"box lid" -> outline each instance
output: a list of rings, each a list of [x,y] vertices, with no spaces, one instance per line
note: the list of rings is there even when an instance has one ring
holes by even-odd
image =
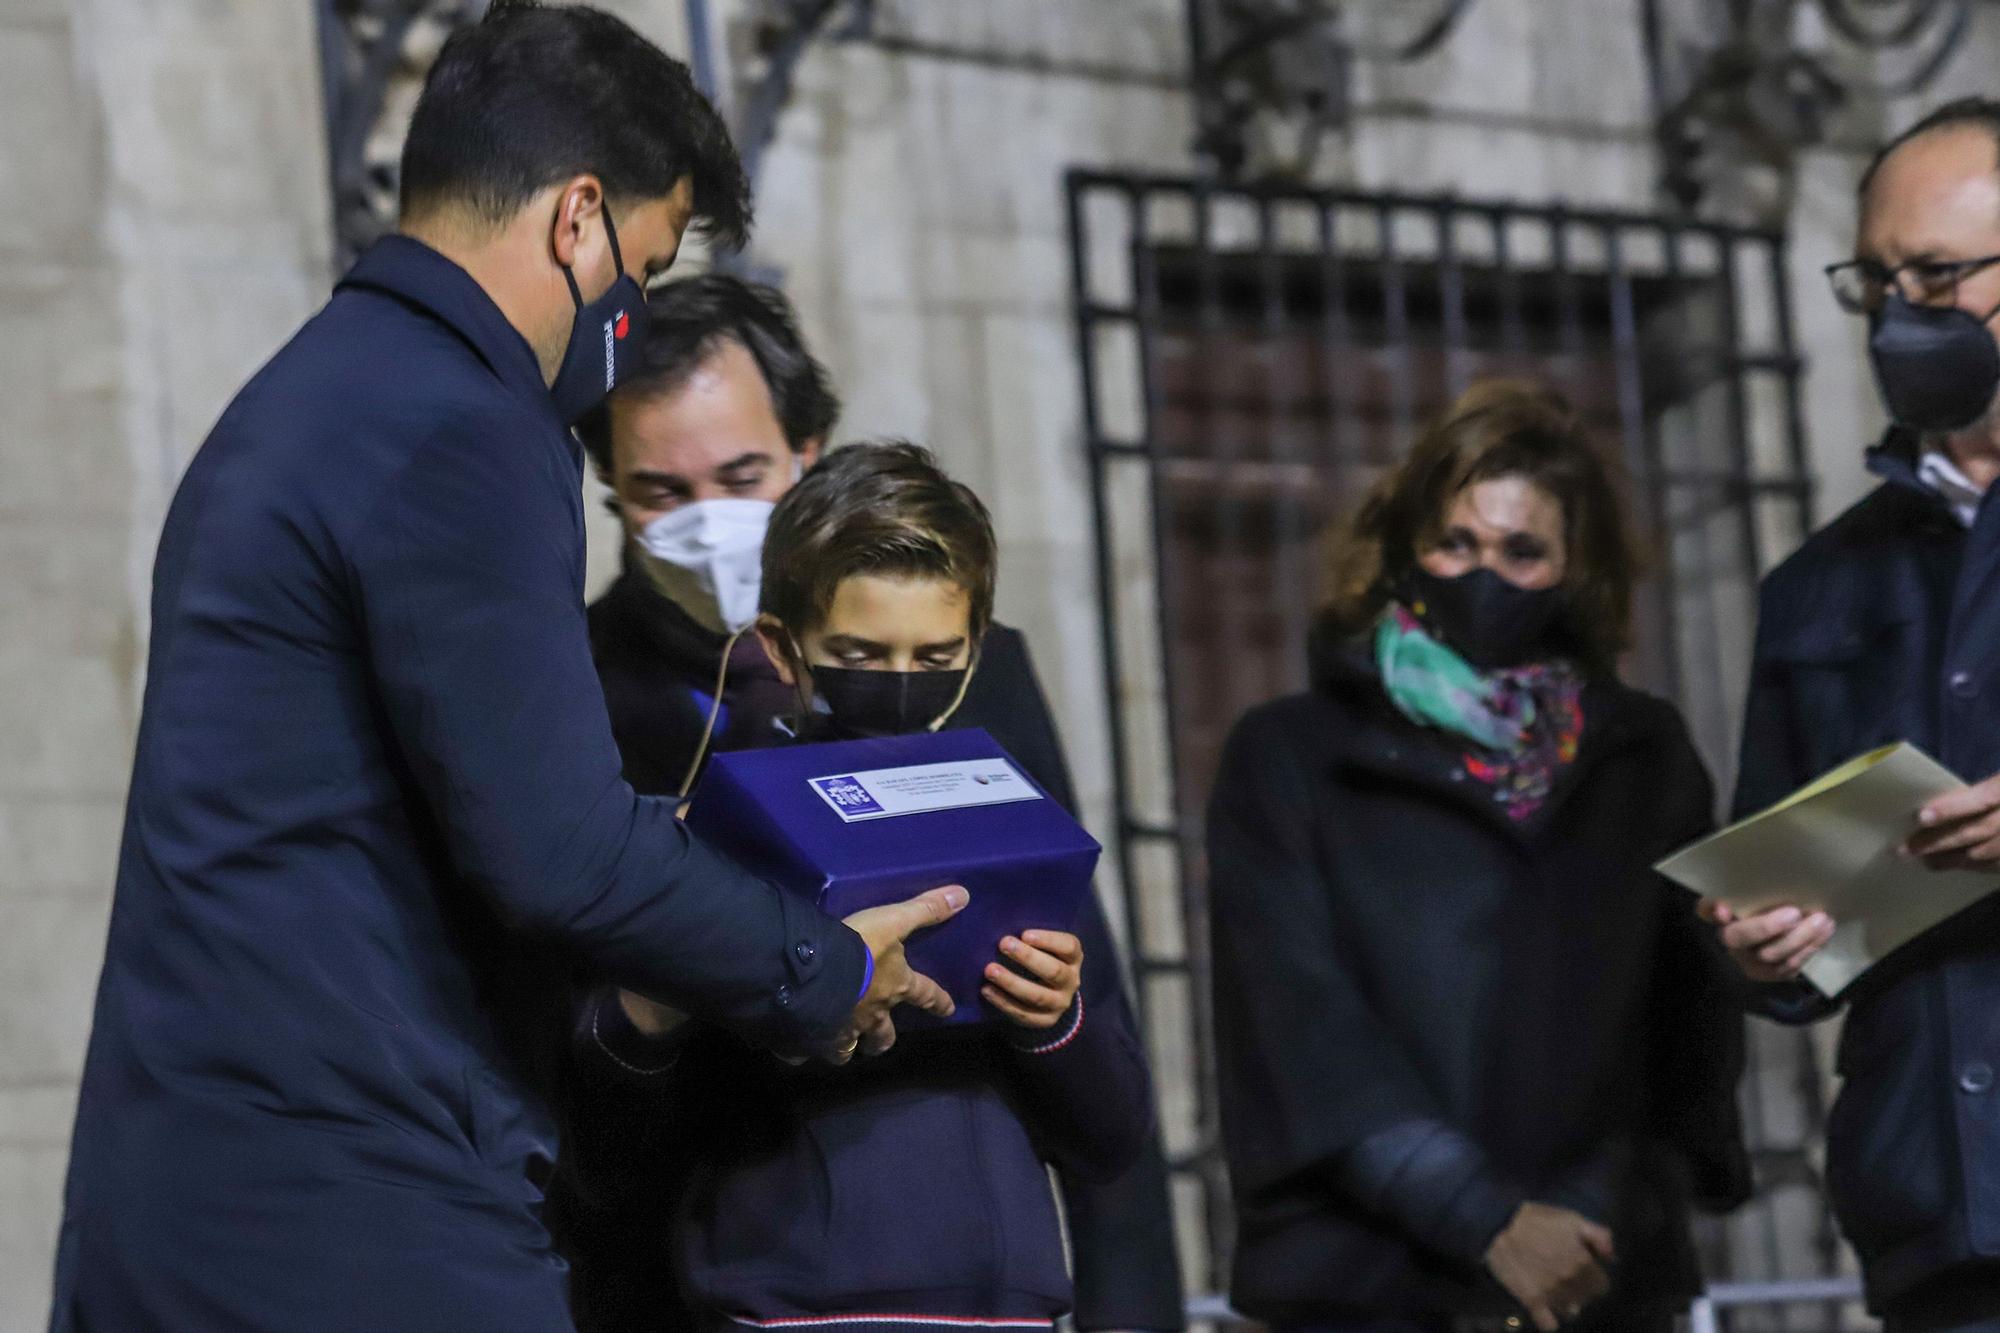
[[[884,738],[820,743],[723,753],[714,757],[693,802],[697,813],[707,799],[757,807],[767,827],[786,830],[794,844],[792,851],[832,880],[867,874],[888,862],[912,868],[926,863],[961,866],[989,855],[1013,859],[1028,853],[1054,858],[1099,852],[1099,845],[1056,800],[1048,796],[984,729],[968,728]]]

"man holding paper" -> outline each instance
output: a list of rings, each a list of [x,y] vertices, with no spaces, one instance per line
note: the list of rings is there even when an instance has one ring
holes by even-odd
[[[1765,582],[1736,805],[1739,815],[1764,808],[1844,761],[1877,747],[1907,741],[1975,783],[1922,804],[1902,852],[1938,872],[1999,869],[2000,693],[2000,506],[1984,503],[2000,467],[2000,349],[1992,331],[2000,306],[2000,102],[1974,99],[1945,106],[1885,147],[1863,178],[1856,257],[1828,270],[1841,305],[1869,320],[1871,361],[1894,427],[1869,460],[1883,485],[1808,542]],[[2000,899],[1990,898],[1880,962],[1841,995],[1849,1010],[1837,1065],[1846,1082],[1828,1123],[1827,1178],[1836,1217],[1862,1258],[1870,1306],[1893,1330],[2000,1329]],[[1759,991],[1759,1008],[1782,1021],[1811,1022],[1841,1007],[1798,978],[1838,926],[1823,912],[1789,904],[1743,916],[1712,900],[1704,908]]]

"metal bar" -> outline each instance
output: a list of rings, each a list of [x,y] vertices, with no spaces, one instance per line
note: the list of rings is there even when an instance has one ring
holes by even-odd
[[[1136,305],[1116,305],[1087,301],[1082,308],[1087,315],[1096,321],[1134,321],[1137,317]]]
[[[1263,333],[1266,344],[1267,389],[1273,407],[1269,469],[1278,476],[1299,465],[1296,456],[1294,426],[1297,404],[1289,368],[1292,360],[1284,354],[1288,334],[1283,269],[1278,253],[1273,205],[1266,203],[1259,210],[1259,235],[1263,309]],[[1301,567],[1305,545],[1297,494],[1292,487],[1282,486],[1276,490],[1276,594],[1284,644],[1277,681],[1266,679],[1258,693],[1264,697],[1304,687],[1306,673],[1297,666],[1303,659],[1310,617],[1306,584]]]
[[[1183,911],[1183,941],[1190,961],[1189,988],[1195,1008],[1189,1028],[1193,1046],[1190,1063],[1199,1093],[1196,1100],[1196,1132],[1201,1141],[1212,1142],[1216,1134],[1217,1087],[1212,1030],[1212,983],[1207,954],[1207,884],[1193,873],[1197,860],[1194,836],[1184,836],[1177,844]],[[1185,792],[1179,767],[1182,726],[1171,624],[1175,608],[1185,605],[1167,553],[1169,534],[1158,469],[1152,472],[1154,537],[1163,610],[1159,620],[1161,662],[1166,689],[1170,791],[1176,818],[1184,833],[1197,827],[1196,813],[1183,807]],[[1196,186],[1196,230],[1199,300],[1198,324],[1204,351],[1211,349],[1220,311],[1213,239],[1215,192],[1205,183]],[[1206,1224],[1212,1250],[1221,1251],[1229,1234],[1231,1202],[1219,1170],[1200,1171]],[[1226,507],[1225,546],[1233,536],[1234,510]],[[1151,362],[1151,353],[1141,356],[1142,363]],[[1212,411],[1205,396],[1204,413]]]
[[[1731,501],[1753,495],[1795,496],[1811,487],[1809,483],[1795,477],[1768,477],[1744,479],[1732,471],[1644,467],[1629,471],[1633,480],[1644,485],[1711,490]],[[1219,481],[1232,476],[1281,482],[1310,483],[1321,478],[1321,471],[1308,462],[1269,462],[1247,459],[1235,461],[1226,469],[1208,455],[1163,453],[1156,455],[1163,468],[1192,475],[1207,474]],[[1127,457],[1138,454],[1137,446],[1112,442],[1102,447],[1104,453]]]
[[[1546,221],[1550,240],[1550,265],[1558,309],[1558,345],[1565,354],[1573,358],[1581,355],[1583,341],[1582,336],[1577,277],[1571,268],[1569,253],[1569,217],[1559,207]]]
[[[1708,510],[1697,509],[1687,517],[1697,537],[1702,561],[1693,583],[1700,593],[1706,632],[1698,637],[1715,653],[1713,681],[1727,680],[1727,665],[1719,658],[1723,648],[1722,619],[1717,603]],[[1670,299],[1678,303],[1685,300],[1682,237],[1678,227],[1670,223],[1662,228],[1664,268]],[[1710,689],[1704,699],[1705,735],[1727,751],[1733,741],[1729,701],[1720,689]],[[1752,474],[1732,463],[1723,491],[1739,517],[1754,524],[1754,502],[1748,485]],[[1648,422],[1651,467],[1665,468],[1656,423]],[[1732,318],[1725,326],[1724,343],[1729,349],[1728,363],[1740,349]],[[1727,391],[1740,399],[1741,375],[1732,368],[1726,373]],[[1720,269],[1732,272],[1733,254],[1729,244],[1719,245]],[[1668,608],[1667,624],[1678,626],[1683,614],[1676,595],[1675,604]],[[1670,574],[1677,571],[1671,545],[1665,567]],[[1670,530],[1662,536],[1671,544],[1678,535]],[[1677,578],[1671,584],[1677,594],[1683,583]],[[1674,509],[1670,498],[1665,507],[1671,518]],[[1756,567],[1752,556],[1751,571]]]
[[[1777,356],[1783,358],[1784,389],[1788,452],[1793,469],[1806,487],[1800,498],[1799,531],[1801,537],[1811,532],[1815,519],[1816,483],[1811,472],[1800,382],[1805,366],[1796,349],[1787,242],[1781,237],[1775,236],[1765,243],[1770,265],[1777,340]]]
[[[1177,822],[1159,823],[1127,816],[1120,819],[1120,829],[1128,836],[1135,838],[1177,840],[1186,835]]]
[[[1617,227],[1604,228],[1606,281],[1610,307],[1618,401],[1625,458],[1636,473],[1644,473],[1657,448],[1656,438],[1649,442],[1650,425],[1644,404],[1635,309],[1630,279],[1623,267],[1622,235]],[[1671,553],[1673,534],[1665,495],[1650,487],[1645,498],[1652,530],[1668,545],[1668,558],[1661,562],[1661,599],[1666,612],[1659,617],[1666,694],[1681,698],[1683,681],[1675,622],[1679,606],[1678,585]]]
[[[1458,262],[1453,225],[1461,210],[1453,206],[1440,207],[1435,216],[1438,250],[1438,275],[1441,296],[1447,394],[1454,399],[1463,391],[1469,381],[1469,343],[1465,305],[1464,278]]]
[[[1252,201],[1295,202],[1316,205],[1368,208],[1385,207],[1400,211],[1435,211],[1440,208],[1454,208],[1466,213],[1486,213],[1547,222],[1562,221],[1599,228],[1608,226],[1654,228],[1661,224],[1659,214],[1629,210],[1573,207],[1560,201],[1547,204],[1469,201],[1447,192],[1418,193],[1380,192],[1339,188],[1317,188],[1282,182],[1247,182],[1228,186],[1230,194]],[[1089,185],[1184,194],[1191,188],[1189,179],[1160,173],[1107,171],[1077,168],[1071,176]],[[1782,239],[1782,233],[1774,228],[1692,219],[1679,223],[1685,233],[1763,242]]]
[[[1708,1286],[1703,1298],[1718,1307],[1732,1307],[1860,1300],[1864,1294],[1859,1278],[1845,1276],[1803,1279],[1717,1283]]]
[[[1099,603],[1101,656],[1111,755],[1113,802],[1122,824],[1131,809],[1125,712],[1121,704],[1123,670],[1117,632],[1118,603],[1106,471],[1108,459],[1099,446],[1101,435],[1093,320],[1088,312],[1088,248],[1083,205],[1088,192],[1104,188],[1087,185],[1072,172],[1067,182],[1066,200],[1072,257],[1071,276],[1088,461],[1090,497],[1095,531],[1095,571]],[[1134,880],[1134,858],[1131,840],[1122,830],[1114,845],[1129,941],[1128,957],[1135,969],[1141,964],[1143,919]],[[1143,1024],[1147,999],[1142,986],[1134,1000]],[[1135,199],[1128,194],[1128,207],[1137,210]]]
[[[1662,562],[1664,611],[1661,622],[1677,688],[1673,692],[1679,697],[1681,637],[1677,631],[1684,612],[1679,600],[1683,582],[1678,576],[1678,534],[1674,529],[1673,499],[1650,485],[1647,493],[1659,496],[1658,511],[1666,517],[1658,538],[1666,545]],[[1693,515],[1703,559],[1694,581],[1700,592],[1708,631],[1701,637],[1719,653],[1722,639],[1710,568],[1712,549],[1708,540],[1706,512]],[[1662,227],[1663,267],[1671,301],[1683,300],[1683,256],[1681,232],[1672,224]],[[1663,472],[1666,466],[1659,424],[1649,413],[1645,425],[1648,472]],[[1724,736],[1728,731],[1727,707],[1719,690],[1711,690],[1707,701],[1710,736]],[[1729,472],[1724,494],[1733,495],[1749,478],[1737,468]],[[1723,267],[1728,267],[1729,255],[1725,244],[1722,255]],[[1732,386],[1741,382],[1733,373],[1728,378]],[[1752,507],[1747,503],[1736,507],[1745,513]],[[1724,339],[1733,352],[1735,339]],[[1724,678],[1719,664],[1716,679]]]
[[[1726,380],[1729,424],[1729,456],[1733,469],[1747,480],[1755,471],[1746,387],[1741,374],[1730,374]],[[1743,336],[1740,304],[1741,296],[1737,267],[1738,253],[1734,245],[1724,245],[1719,274],[1723,313],[1724,341],[1732,357],[1742,356]],[[1754,509],[1746,506],[1742,515],[1742,535],[1753,573],[1765,568]]]
[[[1690,1333],[1712,1332],[1720,1327],[1715,1314],[1722,1309],[1861,1300],[1862,1292],[1858,1278],[1841,1278],[1759,1282],[1725,1283],[1711,1285],[1690,1309]],[[1250,1318],[1233,1309],[1224,1293],[1207,1293],[1189,1298],[1184,1306],[1188,1321],[1233,1324],[1252,1323]]]
[[[1376,216],[1383,305],[1385,350],[1393,362],[1392,393],[1393,451],[1400,451],[1409,437],[1414,414],[1412,361],[1405,276],[1397,255],[1394,233],[1395,206],[1386,203],[1376,207]]]
[[[1494,252],[1494,265],[1498,278],[1501,312],[1501,346],[1509,361],[1515,358],[1526,359],[1529,350],[1523,305],[1520,276],[1512,262],[1508,226],[1509,214],[1494,209],[1486,215],[1492,233]]]
[[[1332,424],[1329,436],[1322,439],[1322,455],[1327,453],[1329,444],[1332,460],[1353,457],[1353,415],[1348,409],[1343,380],[1347,365],[1351,362],[1355,344],[1348,317],[1345,259],[1342,252],[1337,211],[1329,206],[1316,209],[1320,262],[1322,362],[1326,393],[1326,414]]]
[[[724,94],[716,69],[713,29],[709,0],[683,0],[688,34],[689,67],[696,86],[714,105],[723,106]]]
[[[1232,422],[1218,429],[1216,406],[1239,381],[1234,360],[1223,348],[1248,332],[1225,307],[1213,234],[1206,236],[1198,257],[1200,296],[1198,350],[1204,364],[1212,368],[1203,385],[1200,439],[1206,442],[1217,465],[1226,473],[1242,460],[1243,451],[1250,446],[1250,434]],[[1207,603],[1219,622],[1221,642],[1233,645],[1247,641],[1244,600],[1225,585],[1244,540],[1243,505],[1232,488],[1220,488],[1209,497],[1216,520],[1215,543],[1209,561],[1189,562],[1200,575],[1186,579],[1181,590]],[[1200,697],[1225,699],[1225,713],[1245,707],[1243,672],[1227,671],[1217,677],[1211,661],[1204,661],[1205,679],[1195,682]],[[1271,246],[1269,204],[1258,206],[1259,265]],[[1255,401],[1266,425],[1270,415],[1269,378],[1253,375]],[[1195,916],[1193,895],[1187,895],[1190,934],[1205,929],[1206,913]],[[1214,227],[1212,195],[1204,208],[1209,228]],[[1182,603],[1170,608],[1176,619],[1194,608]],[[1181,809],[1183,821],[1194,813]]]

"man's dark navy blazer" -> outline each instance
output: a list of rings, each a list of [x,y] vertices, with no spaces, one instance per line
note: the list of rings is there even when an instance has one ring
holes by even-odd
[[[669,803],[637,797],[624,781],[587,642],[579,450],[556,415],[531,348],[465,271],[414,240],[392,236],[367,253],[324,309],[240,392],[192,463],[169,512],[155,566],[149,671],[109,939],[81,1095],[57,1265],[53,1327],[60,1331],[565,1329],[563,1274],[539,1223],[540,1177],[556,1146],[535,1068],[544,1046],[521,1014],[561,1012],[546,992],[579,957],[629,985],[781,1045],[831,1037],[863,986],[865,946],[847,929],[737,871],[686,836]]]

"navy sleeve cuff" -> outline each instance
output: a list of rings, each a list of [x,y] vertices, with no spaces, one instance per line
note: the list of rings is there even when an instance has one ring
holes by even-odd
[[[1392,1219],[1426,1247],[1473,1265],[1482,1264],[1492,1241],[1525,1200],[1523,1195],[1493,1176],[1482,1151],[1460,1131],[1438,1120],[1405,1121],[1365,1138],[1346,1153],[1340,1164],[1340,1180],[1346,1191],[1365,1206]]]
[[[1008,1025],[1008,1038],[1017,1049],[1028,1055],[1050,1055],[1069,1047],[1081,1033],[1084,1022],[1084,1001],[1080,990],[1066,1014],[1054,1027],[1047,1029],[1029,1029],[1013,1024]]]
[[[1827,1017],[1842,1006],[1829,999],[1808,982],[1796,981],[1759,984],[1752,987],[1751,1011],[1781,1023],[1798,1025],[1815,1022]]]

